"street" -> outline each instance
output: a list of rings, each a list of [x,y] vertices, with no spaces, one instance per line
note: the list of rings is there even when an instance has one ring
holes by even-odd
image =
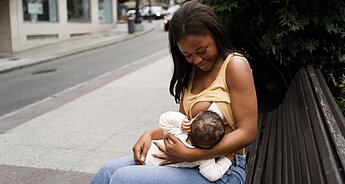
[[[160,28],[162,21],[155,21],[157,29],[145,35],[127,41],[103,48],[59,59],[38,65],[6,73],[0,74],[0,117],[6,114],[43,99],[76,85],[96,77],[142,58],[150,56],[147,60],[154,61],[163,55],[153,55],[155,53],[168,48],[168,42],[167,33]]]
[[[167,46],[167,33],[161,30],[158,22],[156,29],[146,34],[120,43],[115,45],[29,67],[1,74],[1,90],[8,85],[12,85],[12,90],[1,94],[2,101],[7,102],[17,98],[24,99],[27,105],[23,104],[12,108],[11,112],[0,117],[0,183],[88,183],[101,165],[109,161],[131,153],[131,149],[140,135],[148,129],[157,128],[159,115],[165,111],[178,109],[173,98],[169,93],[168,88],[172,71],[172,61]],[[35,91],[40,94],[36,96]]]

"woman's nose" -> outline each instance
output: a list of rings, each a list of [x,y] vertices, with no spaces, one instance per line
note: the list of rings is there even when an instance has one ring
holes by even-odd
[[[193,58],[192,63],[196,65],[199,65],[203,60],[200,56],[196,55],[194,55]]]

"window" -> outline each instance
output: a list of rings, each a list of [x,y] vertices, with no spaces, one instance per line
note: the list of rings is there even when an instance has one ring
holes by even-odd
[[[91,21],[90,10],[90,0],[67,0],[68,16],[68,21],[71,22],[89,22]]]
[[[57,1],[55,0],[23,0],[23,15],[24,21],[29,21],[33,22],[40,21],[57,22],[58,21],[57,10]]]
[[[99,0],[99,19],[100,23],[112,23],[112,0]]]

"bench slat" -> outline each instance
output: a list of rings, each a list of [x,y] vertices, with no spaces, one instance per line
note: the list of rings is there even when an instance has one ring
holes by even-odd
[[[310,119],[312,123],[314,135],[317,141],[318,148],[320,155],[324,171],[325,176],[328,183],[345,183],[343,173],[339,173],[339,161],[333,150],[333,146],[328,131],[326,127],[323,123],[323,119],[320,110],[317,108],[318,106],[314,92],[314,90],[309,81],[303,81],[303,88],[306,94],[311,94],[312,98],[307,98],[308,111],[310,115]],[[302,70],[301,74],[308,78],[306,71]],[[315,89],[317,91],[321,89]]]
[[[271,127],[270,134],[271,134],[269,140],[268,145],[268,149],[266,163],[266,167],[264,181],[265,184],[274,184],[275,176],[275,167],[276,163],[275,162],[277,138],[277,111],[279,110],[275,109],[272,113]]]
[[[307,78],[303,78],[303,75],[297,74],[297,77],[301,77],[299,78],[301,79],[296,81],[296,94],[294,99],[295,101],[296,121],[296,125],[297,129],[296,129],[299,139],[298,143],[300,152],[299,151],[301,166],[302,183],[308,184],[312,182],[310,170],[310,166],[308,161],[307,152],[311,147],[312,145],[307,144],[308,140],[307,139],[306,132],[308,131],[308,127],[306,126],[306,122],[308,118],[308,114],[306,110],[306,105],[305,100],[308,96],[309,95],[304,95],[303,90],[303,86],[301,81],[305,80],[309,80]]]
[[[277,133],[276,154],[275,175],[275,182],[273,183],[281,183],[282,181],[282,168],[283,142],[283,135],[282,137],[283,131],[282,127],[283,119],[283,105],[280,105],[278,109],[277,116]]]
[[[320,69],[315,69],[315,72],[321,87],[323,92],[325,93],[325,97],[327,98],[327,102],[329,102],[330,106],[330,107],[332,110],[332,112],[337,123],[344,138],[345,136],[345,118],[339,108],[324,78],[322,73],[321,73]],[[345,166],[344,167],[345,169]]]
[[[322,102],[324,102],[320,104],[320,108],[324,117],[326,125],[328,126],[328,130],[330,130],[330,134],[333,141],[339,157],[339,159],[342,165],[342,171],[345,167],[345,140],[344,136],[345,132],[345,119],[337,105],[331,93],[326,85],[327,85],[324,79],[320,70],[313,71],[313,68],[308,67],[308,72],[312,81],[314,88],[316,95],[317,99]]]
[[[300,152],[298,142],[299,142],[301,138],[297,136],[299,135],[297,133],[296,118],[297,114],[296,109],[296,100],[295,102],[296,95],[293,95],[293,97],[291,101],[290,102],[290,116],[289,123],[291,128],[289,129],[292,131],[290,131],[292,139],[292,157],[291,157],[293,164],[293,172],[292,170],[293,177],[293,181],[298,184],[302,183],[301,166]],[[296,82],[294,82],[292,87],[293,91],[291,91],[295,94],[298,89],[294,86],[296,86]],[[297,81],[300,79],[296,79]]]
[[[248,147],[248,172],[246,184],[269,184],[273,183],[278,184],[334,184],[341,184],[345,183],[345,140],[344,136],[345,132],[345,119],[331,94],[320,70],[310,66],[300,69],[291,82],[285,97],[279,107],[267,113],[261,115],[259,121],[260,127],[257,140],[252,145]]]
[[[289,102],[291,98],[291,93],[287,93],[287,95],[284,100],[283,102],[282,125],[283,148],[282,155],[282,184],[290,184],[289,179],[291,180],[289,176],[292,173],[289,173],[289,168],[290,170],[289,164],[292,159],[293,158],[289,157],[289,152],[291,151],[291,147],[289,145],[291,142],[291,137],[290,135],[288,122],[289,116]],[[291,89],[292,88],[288,89],[291,90]]]
[[[256,167],[258,154],[257,154],[259,142],[262,138],[263,131],[260,131],[264,129],[263,121],[264,123],[266,116],[265,118],[263,114],[260,114],[258,119],[258,124],[257,137],[255,141],[248,147],[247,152],[248,160],[246,166],[247,170],[247,174],[246,183],[249,184],[253,183],[253,179],[255,170]]]
[[[321,87],[323,92],[325,93],[325,97],[327,98],[327,102],[329,102],[330,107],[332,110],[332,112],[337,123],[344,138],[345,136],[345,118],[339,108],[324,78],[320,70],[321,69],[315,69],[315,72]],[[345,169],[345,166],[344,167]]]
[[[259,183],[261,183],[262,176],[264,171],[265,167],[264,163],[266,163],[267,156],[268,142],[270,134],[271,120],[271,112],[268,112],[266,116],[265,117],[266,119],[264,127],[264,133],[257,153],[258,155],[257,165],[255,169],[253,181],[254,184]]]

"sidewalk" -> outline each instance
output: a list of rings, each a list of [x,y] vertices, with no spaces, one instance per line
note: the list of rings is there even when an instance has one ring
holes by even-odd
[[[159,60],[145,64],[151,57],[144,58],[131,65],[120,68],[75,87],[55,95],[11,114],[0,118],[0,130],[5,128],[4,132],[0,133],[0,183],[12,184],[21,183],[88,183],[100,167],[106,162],[131,153],[131,148],[139,136],[146,130],[157,127],[159,115],[168,110],[177,110],[178,108],[168,90],[172,69],[172,62],[167,49],[153,55],[163,56]],[[52,106],[56,107],[29,120],[23,120],[23,116],[36,113],[41,110]],[[85,88],[91,88],[97,86],[102,86],[85,94]],[[60,103],[74,95],[79,97],[65,103]],[[125,73],[131,69],[136,68],[135,72]],[[119,73],[125,74],[119,78]],[[106,85],[99,85],[105,81]],[[15,122],[20,122],[14,127]],[[6,126],[13,126],[7,129]]]
[[[51,60],[70,55],[102,47],[113,44],[145,34],[148,32],[153,30],[155,25],[152,23],[143,22],[144,30],[136,32],[132,34],[128,33],[127,23],[116,24],[116,28],[109,30],[82,36],[77,37],[64,41],[53,44],[51,44],[14,54],[6,58],[0,58],[0,73],[27,66],[48,61]]]

